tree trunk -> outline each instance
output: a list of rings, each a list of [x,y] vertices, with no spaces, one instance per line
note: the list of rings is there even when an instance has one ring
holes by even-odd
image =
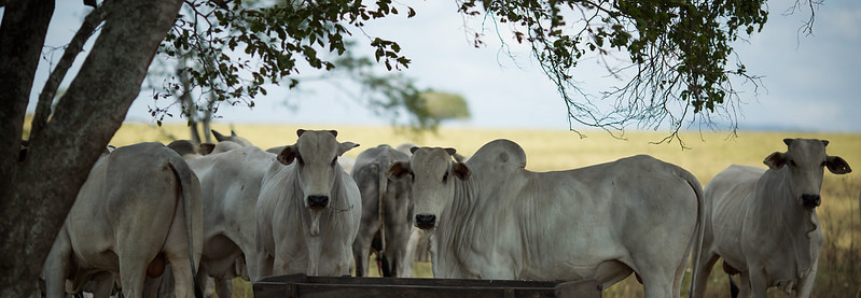
[[[58,104],[52,119],[41,133],[31,136],[27,159],[20,165],[0,203],[0,236],[3,240],[0,250],[0,262],[4,271],[0,277],[0,297],[26,297],[35,292],[35,285],[54,239],[91,167],[121,124],[131,104],[139,93],[141,84],[158,46],[175,20],[182,0],[106,0],[118,1],[110,10],[102,31],[76,77]],[[13,60],[18,57],[7,57],[3,59]],[[14,13],[7,7],[6,14]],[[3,117],[4,122],[13,121]]]
[[[54,0],[21,0],[9,2],[5,9],[0,27],[0,58],[0,91],[0,125],[0,149],[0,203],[5,204],[7,190],[18,165],[18,155],[26,110],[34,78],[38,65],[48,26],[54,11]],[[9,264],[0,263],[0,267],[5,271]]]

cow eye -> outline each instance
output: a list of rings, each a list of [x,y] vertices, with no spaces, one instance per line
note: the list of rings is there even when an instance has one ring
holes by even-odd
[[[445,183],[446,183],[449,175],[448,172],[445,172],[442,178],[442,182]]]
[[[337,161],[337,156],[332,160],[331,165],[331,167],[334,167]]]
[[[790,166],[795,167],[796,165],[796,164],[794,160],[790,160],[789,162]]]

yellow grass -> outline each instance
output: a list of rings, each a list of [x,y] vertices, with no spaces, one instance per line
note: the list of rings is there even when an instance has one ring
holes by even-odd
[[[355,157],[363,150],[381,144],[397,145],[406,142],[432,146],[455,147],[461,154],[470,155],[482,145],[494,139],[505,138],[519,143],[527,153],[528,161],[527,168],[536,171],[562,170],[601,163],[636,154],[648,154],[690,170],[704,186],[713,176],[731,164],[739,164],[764,167],[762,160],[772,152],[786,150],[781,139],[789,137],[829,139],[828,154],[842,156],[856,171],[847,175],[838,176],[826,172],[822,191],[823,203],[818,212],[826,239],[820,258],[819,270],[813,297],[858,297],[861,286],[861,221],[859,217],[859,191],[861,187],[861,134],[764,133],[744,131],[735,138],[726,133],[683,133],[682,137],[688,149],[682,150],[677,142],[654,145],[649,142],[659,141],[668,134],[660,132],[644,132],[628,133],[625,140],[615,139],[600,131],[587,132],[587,138],[581,139],[577,134],[565,131],[441,129],[436,135],[428,134],[418,140],[387,127],[329,127],[273,125],[238,125],[234,128],[238,134],[264,149],[294,143],[296,139],[296,128],[339,130],[338,140],[355,142],[362,145],[346,154]],[[188,138],[188,128],[183,125],[167,125],[162,128],[139,124],[122,126],[111,143],[118,146],[144,141],[168,142],[175,138]],[[642,297],[642,288],[635,279],[630,278],[605,290],[605,297]],[[727,297],[729,293],[725,275],[716,265],[709,284],[708,297]],[[235,297],[250,297],[250,285],[237,281]],[[430,266],[426,263],[417,263],[416,277],[430,277]],[[213,128],[223,133],[231,131],[227,125],[215,124]],[[782,293],[772,290],[769,296],[783,297]],[[682,292],[687,295],[687,278]]]

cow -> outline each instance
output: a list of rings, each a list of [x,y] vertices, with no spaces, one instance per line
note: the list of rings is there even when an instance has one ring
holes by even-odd
[[[200,187],[197,177],[178,154],[159,143],[141,143],[118,148],[102,155],[94,165],[80,191],[50,251],[43,268],[47,297],[64,297],[65,293],[79,293],[84,284],[91,280],[95,281],[95,297],[109,297],[117,276],[125,297],[140,298],[145,292],[154,294],[159,283],[144,281],[162,275],[168,261],[172,267],[176,284],[175,297],[191,297],[195,294],[194,275],[201,255],[203,227]]]
[[[232,279],[238,277],[251,281],[256,280],[256,230],[255,209],[263,177],[270,165],[276,161],[276,155],[266,152],[255,146],[237,147],[203,156],[195,153],[191,144],[186,141],[177,141],[168,145],[182,154],[189,166],[199,178],[202,191],[204,218],[204,241],[203,252],[198,273],[198,283],[206,285],[208,276],[215,279],[216,291],[219,297],[230,297],[232,292]],[[237,146],[233,141],[222,140],[214,148],[219,149],[226,145]]]
[[[498,279],[543,281],[597,279],[605,288],[634,273],[642,280],[646,298],[679,297],[689,249],[694,244],[696,227],[701,220],[702,189],[696,178],[684,169],[648,156],[640,155],[579,169],[550,172],[533,172],[526,169],[526,154],[518,144],[508,140],[496,140],[483,145],[465,164],[453,160],[454,148],[414,148],[410,163],[396,162],[388,171],[393,178],[413,179],[415,226],[428,231],[434,278]]]
[[[362,216],[359,232],[352,247],[356,268],[355,272],[357,277],[368,276],[368,257],[373,242],[379,242],[379,247],[374,247],[383,276],[411,277],[412,259],[407,259],[407,245],[411,231],[411,181],[404,179],[390,180],[386,172],[391,164],[398,161],[408,162],[410,157],[405,153],[398,151],[387,145],[381,145],[374,148],[367,149],[358,156],[351,175],[360,189],[362,201]]]
[[[700,236],[701,246],[693,252],[694,271],[691,287],[692,297],[702,297],[705,292],[707,278],[717,260],[722,257],[724,271],[731,275],[741,273],[740,288],[742,297],[766,297],[767,288],[775,286],[787,293],[797,291],[796,297],[810,297],[817,269],[817,258],[824,239],[815,209],[821,202],[820,192],[825,166],[834,174],[845,174],[851,171],[849,165],[840,157],[826,155],[828,141],[808,139],[784,139],[788,149],[785,153],[776,152],[763,159],[768,169],[737,165],[733,165],[716,175],[705,188],[706,214],[707,219]]]
[[[351,246],[358,232],[362,209],[360,192],[355,182],[341,167],[337,161],[344,153],[359,145],[354,143],[336,141],[337,131],[311,131],[299,129],[297,143],[285,147],[268,169],[264,177],[256,208],[258,249],[258,276],[303,273],[312,276],[347,276],[352,263]]]

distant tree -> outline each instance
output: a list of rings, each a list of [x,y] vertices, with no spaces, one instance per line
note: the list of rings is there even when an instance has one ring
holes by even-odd
[[[254,96],[267,93],[264,84],[284,82],[290,88],[300,83],[295,76],[301,68],[331,71],[347,50],[348,27],[363,34],[374,51],[374,59],[390,70],[407,68],[410,60],[400,54],[401,47],[396,42],[366,35],[360,28],[368,21],[402,13],[410,17],[417,13],[411,8],[389,0],[286,1],[283,5],[237,0],[82,0],[93,7],[43,87],[32,123],[26,159],[19,156],[26,109],[49,23],[54,13],[54,0],[2,0],[3,16],[0,25],[0,85],[0,183],[0,297],[31,297],[48,251],[93,163],[121,124],[132,102],[136,99],[148,68],[157,53],[176,60],[192,51],[194,63],[180,69],[188,78],[187,83],[217,102],[253,104]],[[753,79],[741,63],[728,68],[734,49],[729,45],[740,36],[760,30],[767,16],[763,0],[659,0],[479,1],[455,0],[462,14],[485,17],[510,25],[519,42],[530,44],[534,56],[565,99],[573,122],[613,129],[638,121],[646,126],[667,121],[679,128],[687,117],[715,112],[730,103],[735,95],[729,76]],[[570,73],[589,52],[603,57],[615,50],[626,53],[636,74],[625,86],[607,92],[608,98],[617,98],[616,110],[606,114],[594,110],[594,104],[577,99],[578,87]],[[427,125],[430,118],[410,80],[394,80],[394,86],[381,81],[387,76],[370,75],[359,78],[384,97],[374,99],[380,106],[413,115],[412,125]],[[52,111],[51,106],[60,82],[85,43],[97,28],[101,31],[74,80]],[[360,57],[353,66],[368,70]],[[156,98],[171,97],[168,92],[152,94]],[[179,86],[177,81],[166,81],[165,86]],[[670,113],[675,105],[681,113]]]
[[[462,120],[469,119],[471,115],[466,101],[462,96],[455,94],[437,91],[425,91],[420,94],[420,98],[424,101],[430,117],[438,123],[448,120]]]

